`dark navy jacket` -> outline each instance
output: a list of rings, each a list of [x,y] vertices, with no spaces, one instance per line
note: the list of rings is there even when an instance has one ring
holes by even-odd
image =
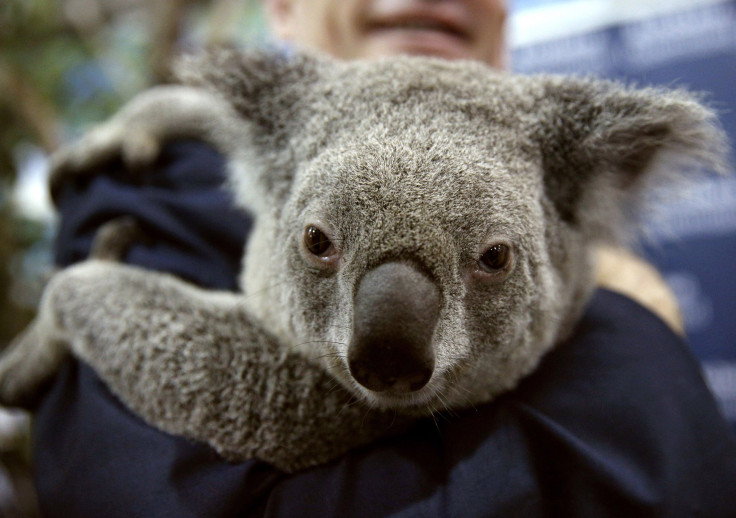
[[[257,460],[232,465],[220,459],[209,447],[153,430],[124,408],[107,390],[89,368],[70,359],[39,406],[34,430],[35,474],[43,511],[53,517],[229,517],[234,516],[333,517],[627,516],[736,517],[736,441],[704,383],[697,363],[684,343],[655,316],[627,298],[601,290],[594,297],[573,338],[547,355],[540,368],[515,391],[491,404],[418,422],[408,433],[352,452],[336,462],[289,476]],[[181,142],[168,146],[157,168],[135,186],[116,163],[90,180],[65,185],[56,198],[62,217],[56,261],[65,265],[84,259],[97,226],[120,214],[135,214],[145,225],[155,244],[135,246],[126,260],[153,269],[170,271],[203,286],[234,290],[249,219],[233,209],[223,188],[222,159],[201,143]]]

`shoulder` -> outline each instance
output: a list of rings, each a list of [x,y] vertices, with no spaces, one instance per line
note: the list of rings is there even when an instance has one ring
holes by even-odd
[[[532,453],[541,485],[559,489],[553,501],[567,510],[573,505],[589,511],[583,515],[598,516],[605,501],[609,512],[635,516],[648,509],[662,515],[695,514],[699,509],[709,516],[727,516],[736,509],[736,497],[730,488],[736,481],[736,440],[705,383],[698,362],[683,339],[653,312],[625,295],[600,289],[594,296],[574,336],[547,356],[536,373],[524,382],[502,405]],[[579,492],[583,487],[589,493],[588,497]],[[704,471],[713,475],[703,479]]]
[[[60,224],[55,251],[57,264],[65,266],[86,258],[96,231],[107,221],[125,215],[136,217],[153,242],[148,246],[135,246],[125,261],[153,269],[168,271],[206,287],[234,289],[245,240],[250,226],[250,218],[241,210],[234,207],[229,191],[225,187],[225,163],[221,155],[204,143],[192,140],[181,140],[166,144],[154,165],[142,171],[131,171],[125,168],[120,160],[113,160],[96,170],[77,177],[59,187],[55,200],[60,216]]]

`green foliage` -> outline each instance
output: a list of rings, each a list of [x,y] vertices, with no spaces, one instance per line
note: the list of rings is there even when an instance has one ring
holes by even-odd
[[[0,349],[5,347],[13,337],[19,333],[30,321],[34,314],[33,306],[23,303],[21,290],[33,288],[27,284],[35,280],[19,280],[15,274],[22,259],[23,253],[35,243],[39,241],[43,231],[42,225],[37,222],[20,217],[10,208],[8,204],[4,204],[0,209],[0,263],[6,267],[0,269]]]
[[[151,2],[144,0],[0,0],[0,120],[4,122],[0,135],[0,348],[28,320],[40,279],[28,278],[27,254],[41,246],[50,247],[48,229],[18,212],[8,198],[16,176],[18,149],[32,144],[49,154],[60,145],[77,137],[93,124],[106,119],[126,100],[152,84],[166,79],[166,63],[182,48],[190,50],[209,43],[243,43],[263,36],[260,0],[158,0]]]

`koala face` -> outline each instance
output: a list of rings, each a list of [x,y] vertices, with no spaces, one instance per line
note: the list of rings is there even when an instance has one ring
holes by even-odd
[[[341,152],[318,158],[312,168],[339,172],[322,180],[322,196],[314,197],[314,182],[321,174],[314,172],[303,175],[311,180],[298,187],[288,215],[292,231],[289,267],[299,272],[299,282],[293,284],[288,305],[305,309],[292,317],[293,336],[319,337],[325,360],[334,376],[369,400],[382,405],[440,405],[443,397],[454,405],[465,396],[458,380],[474,381],[487,366],[514,363],[513,357],[534,340],[549,346],[558,328],[552,313],[538,335],[530,331],[530,319],[545,318],[534,305],[543,304],[544,295],[556,293],[553,278],[537,265],[540,257],[551,267],[542,246],[544,235],[539,200],[518,196],[518,187],[534,175],[515,175],[505,165],[484,160],[482,155],[457,157],[450,138],[428,153],[425,146],[417,147],[401,139],[361,144],[345,157]],[[498,376],[488,376],[488,389],[497,392]],[[535,169],[527,162],[527,172]]]
[[[513,164],[488,158],[498,154],[480,137],[472,147],[467,145],[474,136],[443,126],[419,129],[416,135],[384,136],[364,142],[337,142],[304,167],[282,212],[283,247],[278,254],[285,258],[291,280],[283,284],[282,304],[299,310],[290,315],[288,334],[292,343],[305,343],[307,349],[318,353],[333,375],[356,393],[381,406],[409,406],[472,403],[460,380],[473,385],[473,395],[508,389],[510,368],[515,370],[515,380],[554,340],[561,316],[550,310],[559,284],[545,248],[543,207],[528,187],[539,181],[539,165],[530,157],[515,159]],[[466,153],[458,156],[457,147],[462,139]],[[486,386],[479,392],[478,379],[485,379]],[[586,250],[577,248],[582,264]],[[528,349],[538,345],[540,349],[532,355]]]
[[[587,253],[595,239],[613,234],[618,212],[644,178],[653,172],[660,152],[675,149],[700,159],[715,157],[711,144],[721,141],[711,113],[682,93],[631,90],[612,83],[549,77],[520,77],[495,73],[481,65],[420,58],[398,58],[380,62],[337,63],[309,56],[282,57],[232,54],[201,62],[185,77],[193,84],[209,88],[232,104],[243,120],[220,130],[220,146],[231,158],[236,199],[256,213],[256,225],[246,252],[244,287],[252,312],[286,343],[324,365],[349,391],[377,405],[416,411],[481,402],[514,386],[573,325],[593,289]]]

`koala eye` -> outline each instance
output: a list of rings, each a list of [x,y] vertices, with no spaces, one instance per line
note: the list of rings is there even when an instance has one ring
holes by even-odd
[[[322,257],[328,256],[333,248],[332,243],[325,233],[317,227],[313,225],[311,225],[306,228],[304,236],[304,242],[308,251],[315,256]]]
[[[492,245],[479,259],[478,262],[480,269],[487,273],[495,273],[504,269],[509,265],[511,258],[511,251],[509,246],[501,243]]]

